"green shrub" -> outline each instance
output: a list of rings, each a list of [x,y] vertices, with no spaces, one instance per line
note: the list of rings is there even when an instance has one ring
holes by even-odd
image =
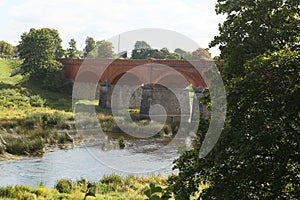
[[[9,140],[7,140],[6,152],[16,155],[24,155],[37,152],[43,150],[44,146],[43,140],[40,138],[13,138]]]
[[[39,187],[35,189],[34,193],[38,196],[46,197],[51,194],[51,190],[50,189],[39,186]]]
[[[63,193],[70,193],[72,189],[72,183],[71,181],[66,179],[61,179],[63,180],[60,180],[56,183],[55,188],[55,190],[56,188],[58,192]]]
[[[36,200],[37,198],[36,194],[31,193],[27,192],[26,192],[22,194],[21,194],[19,198],[21,200]]]
[[[11,194],[13,189],[12,186],[9,186],[5,187],[0,187],[0,197],[10,197],[10,193]]]
[[[34,95],[30,97],[30,105],[34,107],[43,107],[46,101],[38,95]]]
[[[40,138],[36,138],[31,140],[30,141],[28,145],[29,152],[32,153],[43,150],[44,146],[44,143],[42,139]]]
[[[11,154],[18,155],[22,155],[26,154],[27,151],[28,153],[28,146],[24,140],[17,138],[11,141],[7,141],[8,143],[6,147],[6,151]]]
[[[160,186],[156,186],[155,183],[150,183],[148,187],[147,185],[143,190],[143,193],[147,196],[147,200],[166,200],[170,198],[171,198],[171,192],[169,190],[165,189],[165,190]]]
[[[73,84],[70,80],[66,79],[64,75],[61,70],[58,70],[47,74],[45,78],[42,82],[42,87],[45,89],[50,90],[56,92],[62,92],[67,94],[71,94],[72,92]]]
[[[7,108],[21,108],[30,107],[29,97],[27,96],[25,91],[23,90],[25,89],[2,89],[4,90],[0,90],[0,107]]]
[[[122,177],[120,175],[114,174],[113,174],[106,176],[106,175],[102,177],[103,178],[99,181],[102,183],[107,184],[112,183],[116,183],[121,184],[122,182]]]
[[[67,119],[71,117],[69,116],[68,116],[63,113],[55,111],[54,113],[35,113],[29,116],[28,118],[30,119],[34,119],[36,121],[40,122],[44,124],[51,125],[58,125],[56,124],[61,123]]]

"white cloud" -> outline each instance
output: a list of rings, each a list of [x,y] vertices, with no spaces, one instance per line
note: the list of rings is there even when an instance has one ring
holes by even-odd
[[[213,39],[213,36],[217,34],[217,23],[222,20],[214,14],[214,0],[197,2],[177,0],[167,1],[155,0],[147,1],[133,0],[129,2],[122,0],[105,1],[89,0],[63,0],[42,1],[38,0],[26,0],[19,4],[13,4],[9,7],[8,16],[8,27],[5,27],[6,35],[13,36],[17,40],[24,31],[28,31],[32,27],[49,27],[57,29],[64,40],[65,46],[70,38],[75,38],[78,42],[79,47],[82,48],[86,36],[92,36],[96,39],[106,39],[123,32],[141,28],[161,28],[168,29],[182,33],[195,40],[202,46],[206,47],[209,41]],[[4,0],[0,0],[0,3]]]

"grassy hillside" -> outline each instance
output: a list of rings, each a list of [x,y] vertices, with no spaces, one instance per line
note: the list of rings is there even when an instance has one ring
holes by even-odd
[[[54,110],[63,111],[71,111],[71,95],[64,93],[51,91],[47,89],[43,88],[40,80],[29,80],[27,76],[17,75],[13,77],[10,77],[11,72],[18,68],[22,62],[18,60],[4,60],[0,59],[0,119],[15,119],[26,118],[29,112],[31,114],[37,112],[50,112]]]
[[[0,59],[0,89],[7,87],[12,87],[18,84],[22,81],[23,77],[21,75],[13,76],[15,77],[10,77],[11,72],[17,68],[18,68],[21,63],[21,62],[17,60],[13,60],[9,61]]]

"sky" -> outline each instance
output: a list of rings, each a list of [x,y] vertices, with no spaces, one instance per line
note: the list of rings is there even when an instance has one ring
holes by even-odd
[[[77,48],[82,50],[87,36],[93,37],[96,41],[103,40],[107,40],[113,37],[133,30],[147,28],[165,29],[177,32],[184,35],[194,41],[202,48],[207,48],[209,43],[218,33],[218,24],[223,22],[226,17],[215,14],[215,6],[216,0],[126,0],[51,0],[47,1],[35,0],[0,0],[0,40],[4,40],[14,45],[18,44],[21,34],[30,30],[30,28],[42,28],[44,27],[57,29],[63,41],[63,47],[67,49],[70,38],[74,38],[77,42]],[[218,48],[214,48],[209,51],[215,56],[219,54]]]

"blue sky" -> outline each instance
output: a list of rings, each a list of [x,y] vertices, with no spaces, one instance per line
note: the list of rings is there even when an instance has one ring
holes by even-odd
[[[54,28],[58,30],[63,41],[64,48],[68,48],[68,43],[71,38],[76,39],[78,49],[83,49],[86,36],[90,36],[97,40],[108,39],[119,34],[129,31],[142,28],[157,28],[166,29],[178,32],[185,35],[198,43],[201,47],[206,48],[208,44],[218,32],[218,23],[224,22],[224,16],[217,16],[214,11],[216,0],[164,0],[133,0],[129,1],[123,0],[105,0],[51,0],[47,1],[35,0],[0,0],[0,40],[4,40],[16,46],[23,32],[28,32],[30,28],[40,28],[45,27]],[[218,48],[209,50],[214,55],[219,54]]]

